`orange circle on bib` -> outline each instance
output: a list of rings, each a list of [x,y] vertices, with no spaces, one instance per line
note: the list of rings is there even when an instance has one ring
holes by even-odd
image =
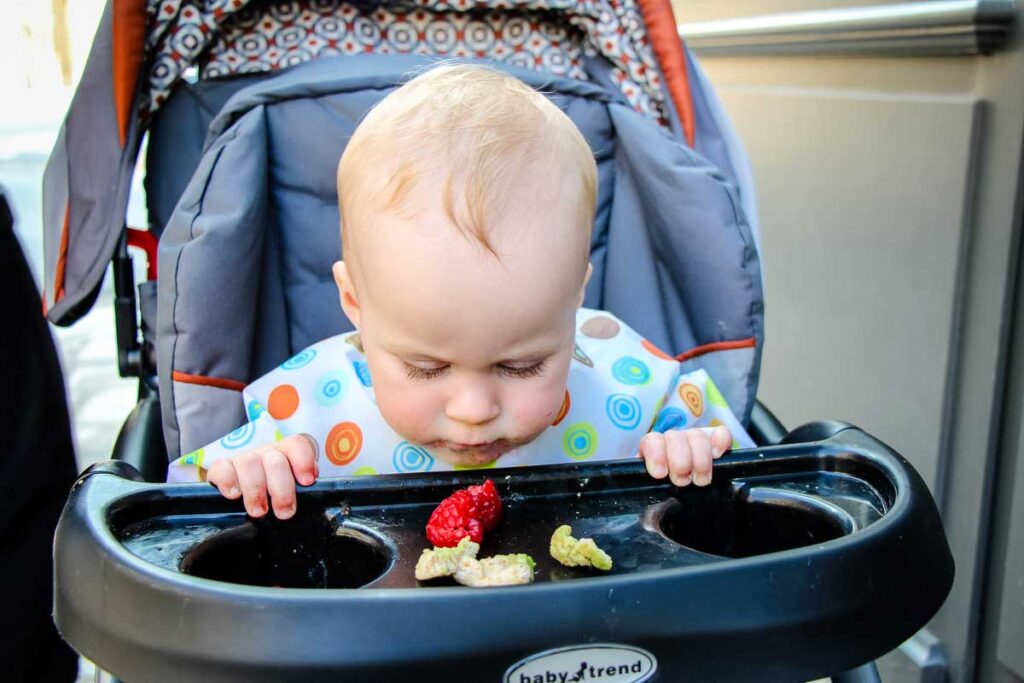
[[[699,388],[692,384],[681,384],[678,390],[679,396],[695,417],[700,417],[704,411],[704,403],[702,394]]]
[[[326,457],[334,464],[340,466],[346,465],[356,458],[361,449],[363,440],[361,430],[358,425],[352,422],[337,423],[330,431],[325,442]]]
[[[641,340],[642,347],[653,355],[666,360],[676,360],[667,353],[663,351],[646,339]]]
[[[286,419],[292,416],[296,411],[299,405],[299,396],[298,392],[294,386],[287,384],[276,386],[269,394],[267,404],[267,412],[275,419]]]
[[[563,401],[554,421],[551,426],[557,426],[565,417],[570,409],[571,403],[569,391],[566,389]]]

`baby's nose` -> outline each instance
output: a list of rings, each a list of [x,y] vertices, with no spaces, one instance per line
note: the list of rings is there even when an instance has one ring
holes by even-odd
[[[462,387],[446,404],[445,415],[451,420],[470,425],[480,425],[489,422],[497,417],[500,413],[500,406],[495,394],[482,384],[474,383],[471,385]]]

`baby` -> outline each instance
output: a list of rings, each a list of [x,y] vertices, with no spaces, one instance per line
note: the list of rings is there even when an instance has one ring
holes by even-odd
[[[291,518],[296,508],[295,484],[312,485],[324,464],[343,474],[373,474],[412,456],[436,470],[642,456],[652,477],[701,486],[711,482],[712,462],[738,440],[750,443],[705,372],[680,377],[679,364],[609,314],[580,309],[591,270],[589,255],[598,171],[590,148],[570,119],[544,96],[500,71],[467,65],[445,65],[418,76],[383,99],[356,129],[342,156],[337,174],[343,256],[332,268],[342,309],[358,332],[316,344],[249,387],[251,424],[173,463],[171,471],[197,471],[231,500],[242,497],[248,514]],[[317,416],[295,422],[300,393],[289,374],[314,358],[322,375],[315,387]],[[383,434],[372,444],[367,429]],[[385,454],[376,465],[371,451]],[[322,449],[330,462],[317,462]]]

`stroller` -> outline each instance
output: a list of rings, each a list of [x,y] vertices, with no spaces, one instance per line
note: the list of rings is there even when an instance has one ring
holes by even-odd
[[[632,680],[672,680],[676,669],[729,678],[758,675],[762,680],[835,674],[890,650],[927,621],[950,590],[952,563],[928,492],[907,463],[868,435],[841,423],[815,423],[789,433],[756,399],[764,314],[755,200],[748,164],[725,115],[695,60],[679,41],[668,0],[604,0],[595,2],[420,0],[398,3],[151,0],[146,6],[111,1],[44,179],[45,311],[51,322],[70,325],[93,305],[107,261],[114,259],[118,356],[122,374],[139,377],[139,402],[120,433],[112,459],[83,475],[67,506],[54,551],[67,566],[123,567],[125,584],[108,574],[57,575],[56,621],[78,650],[120,676],[295,679],[338,671],[359,680],[419,672],[430,680],[459,659],[470,681],[506,670],[505,680],[533,680],[567,648],[514,660],[536,650],[539,641],[491,640],[460,650],[479,631],[468,621],[432,653],[417,645],[396,658],[353,631],[351,652],[344,662],[303,647],[309,596],[238,592],[240,584],[365,588],[318,593],[325,614],[337,609],[406,633],[400,621],[436,608],[439,592],[411,590],[402,580],[401,536],[329,511],[367,506],[416,527],[420,520],[400,510],[431,505],[470,477],[465,473],[322,481],[304,493],[300,509],[315,511],[289,525],[268,520],[236,526],[240,510],[205,487],[144,484],[163,481],[167,462],[237,428],[248,419],[238,393],[248,383],[318,340],[350,329],[336,303],[329,265],[340,257],[334,166],[361,115],[403,80],[442,57],[483,61],[546,93],[580,127],[598,161],[599,187],[585,306],[609,310],[691,368],[705,368],[763,451],[737,456],[722,469],[720,495],[673,494],[678,505],[647,510],[644,524],[675,544],[643,558],[654,579],[678,581],[701,562],[715,563],[707,595],[718,595],[729,580],[757,583],[805,565],[821,572],[833,562],[832,585],[855,585],[843,553],[856,546],[876,559],[900,537],[916,569],[881,599],[900,595],[901,614],[869,634],[857,623],[880,603],[839,590],[807,613],[806,596],[796,595],[787,615],[770,601],[749,607],[759,619],[664,635],[732,654],[718,669],[653,647],[622,646],[618,656],[659,659],[663,666],[623,664]],[[604,639],[644,643],[637,622],[672,605],[625,608],[621,618],[607,605],[616,589],[628,593],[644,582],[627,575],[542,586],[535,613],[523,613],[527,593],[494,592],[493,603],[533,624],[551,601],[568,600],[576,621],[555,626],[557,646],[583,640],[591,651]],[[271,631],[223,659],[216,629],[192,641],[141,615],[147,610],[171,608],[144,589],[164,582],[161,599],[203,605],[194,615],[232,614],[258,603],[298,631],[293,652],[263,659]],[[632,462],[509,474],[505,488],[537,502],[593,479],[593,519],[611,524],[609,493],[647,501],[654,486]],[[687,536],[680,514],[709,514],[736,504],[740,490],[751,516],[732,516],[734,544]],[[794,620],[850,623],[858,644],[830,642],[813,654],[807,644],[765,665],[773,650],[808,632]],[[150,223],[144,231],[124,227],[128,188],[143,135],[148,134],[145,186]],[[282,581],[280,573],[313,576],[288,553],[346,565],[340,583],[320,571],[318,583]],[[75,602],[92,580],[124,592],[112,624],[102,604]],[[791,481],[760,502],[747,483],[759,473]],[[146,251],[148,279],[135,289],[129,246]],[[818,565],[795,552],[821,540],[854,544],[826,546]],[[241,576],[231,561],[243,556],[275,575]],[[182,551],[169,558],[151,542],[156,532]],[[871,664],[844,675],[848,681],[878,679]],[[450,599],[472,611],[480,599],[453,589]],[[584,603],[601,608],[587,617],[605,628],[587,631]],[[216,595],[208,581],[232,588]],[[731,565],[723,557],[757,559]],[[678,548],[696,548],[702,562]],[[587,651],[592,663],[608,653]],[[373,592],[391,589],[389,602]]]

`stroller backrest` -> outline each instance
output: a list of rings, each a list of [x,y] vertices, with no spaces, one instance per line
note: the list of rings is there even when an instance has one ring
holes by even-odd
[[[69,325],[90,309],[110,256],[121,238],[130,182],[142,137],[152,121],[188,80],[212,81],[273,72],[327,56],[373,53],[482,58],[584,80],[598,78],[637,108],[693,142],[695,108],[691,102],[686,57],[677,36],[669,0],[511,0],[409,0],[368,3],[357,0],[288,0],[273,3],[256,0],[108,0],[84,71],[44,175],[44,309],[52,322]]]
[[[242,386],[315,341],[349,329],[338,304],[329,266],[341,256],[334,170],[348,136],[367,109],[413,73],[428,67],[431,59],[401,54],[319,59],[258,82],[234,95],[211,123],[205,152],[168,221],[161,240],[156,344],[165,434],[171,458],[200,446],[239,426],[246,419],[238,393]],[[619,91],[599,84],[500,66],[551,97],[581,128],[599,163],[599,197],[592,244],[593,275],[584,305],[609,310],[643,333],[656,346],[708,370],[737,414],[746,420],[755,397],[763,327],[763,302],[757,247],[736,188],[729,175],[690,148],[681,137],[635,110]]]

